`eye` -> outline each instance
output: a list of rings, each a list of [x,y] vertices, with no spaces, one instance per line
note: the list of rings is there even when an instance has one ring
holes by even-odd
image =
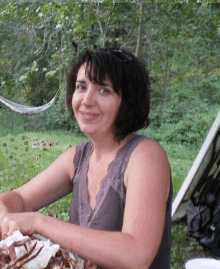
[[[101,88],[100,87],[99,92],[104,95],[110,94],[110,90],[106,88]]]
[[[80,91],[84,91],[86,89],[85,85],[80,84],[76,84],[76,90]]]

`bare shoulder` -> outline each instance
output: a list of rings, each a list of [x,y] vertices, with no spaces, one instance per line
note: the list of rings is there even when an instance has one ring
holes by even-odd
[[[136,166],[141,166],[143,162],[147,165],[158,165],[162,163],[169,166],[166,154],[162,146],[158,142],[154,140],[149,138],[150,139],[145,139],[140,142],[131,155],[129,163],[129,166],[138,165]]]
[[[135,182],[147,179],[148,182],[161,184],[165,186],[163,187],[168,190],[170,183],[170,170],[168,160],[165,151],[161,145],[156,141],[152,139],[143,139],[138,145],[132,153],[129,161],[125,176],[125,184],[127,187],[129,181],[135,180]]]

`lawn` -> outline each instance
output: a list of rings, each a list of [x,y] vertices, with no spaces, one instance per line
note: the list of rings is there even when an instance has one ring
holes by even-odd
[[[77,136],[70,132],[66,131],[47,131],[43,132],[28,132],[16,134],[7,134],[0,138],[0,192],[7,191],[21,185],[27,181],[49,165],[56,157],[68,148],[81,141],[85,140],[84,136]],[[204,252],[201,246],[193,239],[186,236],[184,232],[185,226],[184,222],[174,223],[172,229],[173,240],[171,254],[171,269],[184,269],[184,263],[188,258],[210,256],[208,252]],[[167,153],[172,172],[172,179],[174,190],[174,198],[178,191],[199,150],[195,148],[161,142]],[[72,195],[67,195],[67,196],[39,211],[64,220],[68,220],[68,214],[71,196]]]

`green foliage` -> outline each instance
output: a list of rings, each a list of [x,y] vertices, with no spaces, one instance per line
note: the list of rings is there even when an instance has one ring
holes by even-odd
[[[80,134],[81,132],[75,119],[70,113],[67,108],[65,100],[63,94],[56,99],[56,100],[53,106],[46,110],[40,113],[36,114],[29,115],[25,117],[25,121],[24,128],[27,130],[57,130],[61,129],[66,130],[70,130],[74,132],[76,134]]]
[[[213,122],[217,115],[217,113],[213,113],[213,110],[212,113],[207,112],[207,113],[200,114],[194,115],[196,114],[187,114],[180,120],[176,123],[164,124],[161,126],[160,131],[163,135],[164,140],[168,142],[184,144],[190,144],[196,146],[200,145],[201,143],[205,138]]]
[[[0,127],[0,138],[5,136],[8,134],[16,135],[20,133],[24,132],[24,122],[22,116],[16,113],[14,113],[4,105],[0,103],[0,118],[1,122]]]
[[[93,48],[107,45],[112,46],[120,46],[131,51],[135,52],[137,31],[139,23],[139,1],[135,1],[131,4],[127,0],[122,4],[107,0],[103,2],[94,2],[89,5],[85,2],[73,2],[67,1],[65,5],[58,3],[5,3],[0,6],[0,10],[2,14],[0,28],[2,38],[0,42],[1,55],[0,82],[0,94],[27,103],[38,105],[50,100],[57,90],[62,88],[65,83],[68,65],[72,56],[77,57],[80,52],[87,48]],[[220,100],[220,82],[219,62],[220,58],[219,41],[220,34],[219,27],[219,20],[220,10],[218,4],[203,5],[199,4],[173,3],[149,4],[145,3],[143,16],[142,53],[141,60],[149,68],[152,92],[151,119],[151,128],[156,130],[155,135],[158,140],[183,144],[198,145],[202,141],[217,113]],[[57,129],[62,128],[78,132],[79,130],[76,123],[69,114],[63,101],[58,99],[55,106],[37,115],[32,115],[25,118],[26,130],[41,128],[48,129]]]
[[[34,3],[6,3],[0,5],[1,20],[0,29],[1,36],[0,49],[1,55],[0,62],[3,67],[0,71],[0,92],[4,97],[8,97],[35,105],[41,104],[41,100],[49,101],[51,94],[55,91],[65,82],[68,66],[71,59],[86,49],[92,49],[103,46],[125,46],[131,30],[135,32],[138,15],[138,4],[117,4],[111,1],[107,0],[102,3],[89,3],[67,1],[65,5],[53,2],[49,3],[38,2]],[[50,83],[51,89],[47,87],[47,78],[51,78]],[[136,40],[134,39],[132,46],[134,48]],[[121,15],[126,13],[126,17]]]
[[[197,76],[189,74],[183,82],[178,76],[173,79],[171,86],[164,90],[164,94],[155,92],[152,95],[151,127],[155,128],[158,134],[159,132],[163,136],[157,139],[169,142],[183,144],[190,144],[196,146],[200,144],[205,138],[211,126],[219,111],[220,99],[219,100],[220,90],[220,86],[219,73],[206,77],[202,74],[197,73]]]
[[[54,76],[47,76],[44,80],[43,82],[39,82],[39,78],[38,80],[39,75],[35,72],[31,73],[27,73],[27,77],[25,78],[25,82],[23,79],[23,84],[18,96],[19,98],[24,100],[28,103],[32,104],[34,106],[38,106],[42,105],[53,98],[59,88],[59,80],[55,75],[54,73]]]

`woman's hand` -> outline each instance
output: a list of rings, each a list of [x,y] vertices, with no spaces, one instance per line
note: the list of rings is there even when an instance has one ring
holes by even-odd
[[[31,212],[13,213],[2,212],[4,211],[0,212],[0,234],[2,238],[3,239],[4,239],[8,236],[13,234],[14,231],[19,230],[21,233],[30,235],[34,233],[36,229],[37,219],[38,213]]]

